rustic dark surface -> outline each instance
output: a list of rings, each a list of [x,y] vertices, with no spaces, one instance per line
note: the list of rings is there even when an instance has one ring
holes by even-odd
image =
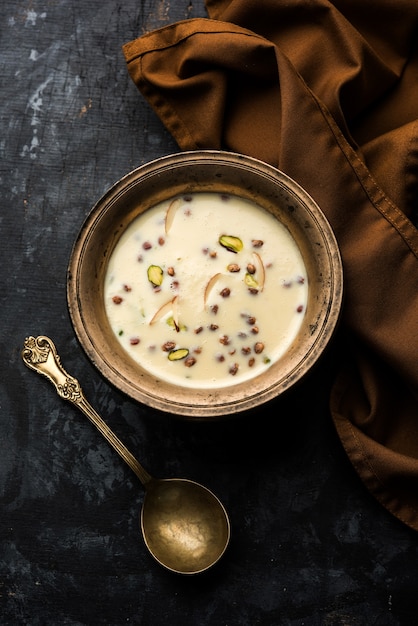
[[[148,160],[177,151],[177,147],[129,79],[120,46],[147,31],[183,19],[206,15],[202,0],[91,0],[85,3],[68,0],[3,0],[0,7],[1,122],[1,279],[0,514],[0,625],[85,626],[104,624],[251,626],[264,625],[391,625],[417,624],[418,536],[398,522],[368,495],[348,462],[333,429],[327,409],[327,386],[332,370],[332,352],[298,391],[250,416],[227,422],[193,424],[140,407],[104,381],[80,349],[69,320],[66,302],[66,270],[73,242],[93,203],[121,176]],[[19,354],[26,335],[48,334],[55,342],[66,369],[79,379],[88,398],[132,451],[156,476],[181,476],[204,482],[220,496],[231,515],[232,543],[223,560],[208,574],[190,578],[169,574],[151,559],[144,546],[137,521],[143,494],[137,479],[81,414],[56,396],[51,384],[24,367]],[[308,394],[312,396],[310,414],[301,409]]]

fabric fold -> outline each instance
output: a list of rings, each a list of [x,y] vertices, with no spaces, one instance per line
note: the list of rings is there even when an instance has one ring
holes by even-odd
[[[278,167],[304,187],[318,203],[332,225],[342,253],[346,293],[337,359],[340,367],[331,395],[330,404],[335,426],[350,460],[371,493],[393,514],[418,531],[418,231],[410,219],[416,213],[418,174],[418,83],[410,78],[418,69],[417,40],[418,6],[408,1],[379,3],[383,21],[365,15],[363,0],[301,0],[291,4],[281,0],[245,0],[225,1],[207,0],[210,19],[202,18],[176,23],[127,43],[123,48],[130,76],[182,149],[226,149],[255,157]],[[368,3],[378,11],[376,0]]]

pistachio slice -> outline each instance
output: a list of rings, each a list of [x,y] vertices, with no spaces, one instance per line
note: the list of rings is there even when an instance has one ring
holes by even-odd
[[[160,266],[154,265],[150,265],[147,270],[147,274],[149,282],[150,282],[155,286],[159,286],[162,284],[163,280],[163,270]]]
[[[184,324],[179,323],[179,322],[174,319],[174,316],[171,316],[167,318],[166,323],[169,327],[175,329],[177,333],[178,332],[183,331],[187,331],[188,327]]]
[[[254,276],[247,272],[245,275],[244,281],[247,286],[251,289],[259,289],[259,284],[257,280],[256,280]]]
[[[237,237],[229,235],[221,235],[218,240],[221,246],[234,253],[237,253],[243,250],[243,243],[241,239]]]
[[[188,356],[189,352],[189,350],[185,348],[179,348],[177,349],[171,350],[168,354],[168,359],[171,361],[175,361],[183,359]]]
[[[176,213],[181,204],[181,200],[179,198],[175,198],[170,204],[166,212],[165,221],[165,233],[168,234],[173,222]]]

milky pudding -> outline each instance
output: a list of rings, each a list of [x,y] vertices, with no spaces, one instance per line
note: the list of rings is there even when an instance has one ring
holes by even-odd
[[[189,194],[173,198],[157,205],[141,214],[128,226],[114,248],[107,267],[104,290],[106,312],[113,331],[126,352],[146,370],[158,378],[183,387],[216,388],[233,385],[257,376],[283,355],[295,339],[301,326],[307,305],[308,277],[301,253],[289,230],[267,211],[248,200],[231,195],[205,192]]]

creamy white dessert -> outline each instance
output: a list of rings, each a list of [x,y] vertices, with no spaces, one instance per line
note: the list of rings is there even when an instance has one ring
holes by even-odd
[[[106,312],[113,331],[126,352],[146,370],[161,379],[177,385],[199,388],[214,388],[229,386],[257,376],[283,355],[297,336],[306,310],[308,291],[307,273],[300,250],[288,229],[267,211],[251,202],[235,196],[212,193],[194,193],[166,201],[146,211],[135,219],[124,232],[111,255],[106,274],[104,291]]]

